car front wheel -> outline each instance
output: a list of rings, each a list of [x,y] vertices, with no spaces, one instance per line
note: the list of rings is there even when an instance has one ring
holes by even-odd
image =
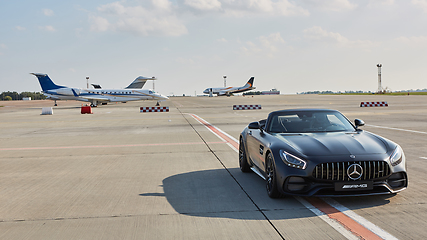
[[[240,170],[243,172],[250,172],[250,167],[247,160],[246,151],[244,146],[243,139],[240,139],[239,150],[239,162]]]
[[[268,195],[271,198],[278,198],[282,195],[281,194],[278,190],[277,179],[275,165],[275,164],[272,156],[270,152],[267,156],[266,161],[266,170],[267,176],[266,187]]]

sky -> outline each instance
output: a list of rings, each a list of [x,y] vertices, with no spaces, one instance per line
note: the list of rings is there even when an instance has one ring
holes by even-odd
[[[287,94],[311,91],[376,91],[378,87],[378,63],[382,63],[382,86],[392,91],[427,88],[427,0],[235,0],[126,0],[122,1],[104,0],[81,1],[33,0],[1,0],[0,5],[0,91],[41,91],[37,78],[29,73],[47,73],[56,84],[71,87],[86,88],[86,76],[89,82],[99,84],[104,88],[124,88],[138,76],[157,77],[156,83],[148,82],[145,86],[165,95],[190,95],[201,94],[207,87],[222,87],[224,83],[223,75],[227,76],[227,86],[243,86],[251,76],[255,77],[254,86],[261,91],[275,88]]]

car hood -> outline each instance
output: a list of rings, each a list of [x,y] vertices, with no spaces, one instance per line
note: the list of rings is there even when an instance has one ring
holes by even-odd
[[[356,132],[352,133],[344,132],[336,132],[334,133],[315,133],[293,134],[278,134],[278,138],[295,150],[306,156],[322,156],[345,155],[354,155],[377,154],[383,154],[387,152],[387,148],[384,142],[378,137],[372,134],[365,132]]]

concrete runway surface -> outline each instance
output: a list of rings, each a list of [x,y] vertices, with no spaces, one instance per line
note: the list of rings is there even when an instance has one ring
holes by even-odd
[[[346,215],[380,239],[427,239],[427,96],[399,96],[281,95],[277,96],[231,97],[173,97],[161,105],[170,107],[170,112],[156,113],[139,113],[139,106],[154,106],[154,102],[147,101],[112,104],[93,108],[93,114],[80,114],[81,102],[61,101],[53,109],[53,115],[41,115],[41,107],[53,107],[53,101],[0,102],[0,144],[0,239],[346,239],[371,238],[357,233],[351,226],[343,225],[333,216]],[[363,129],[380,135],[400,144],[406,153],[409,182],[409,188],[396,195],[332,198],[327,199],[286,197],[279,199],[270,199],[267,195],[264,181],[255,174],[241,173],[238,166],[238,154],[232,145],[225,142],[194,118],[192,113],[236,140],[247,123],[266,118],[269,112],[283,108],[336,108],[350,119],[361,118],[366,124]],[[336,210],[328,215],[307,203],[315,201],[334,205]],[[388,101],[389,107],[359,108],[361,101]],[[261,104],[262,110],[233,110],[231,105]]]

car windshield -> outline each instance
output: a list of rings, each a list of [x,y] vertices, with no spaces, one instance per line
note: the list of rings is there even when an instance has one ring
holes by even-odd
[[[298,112],[287,112],[281,113],[277,115],[273,115],[268,127],[268,132],[279,133],[298,133],[321,132],[330,132],[351,131],[355,131],[355,129],[351,123],[340,113],[336,111],[300,111]]]

